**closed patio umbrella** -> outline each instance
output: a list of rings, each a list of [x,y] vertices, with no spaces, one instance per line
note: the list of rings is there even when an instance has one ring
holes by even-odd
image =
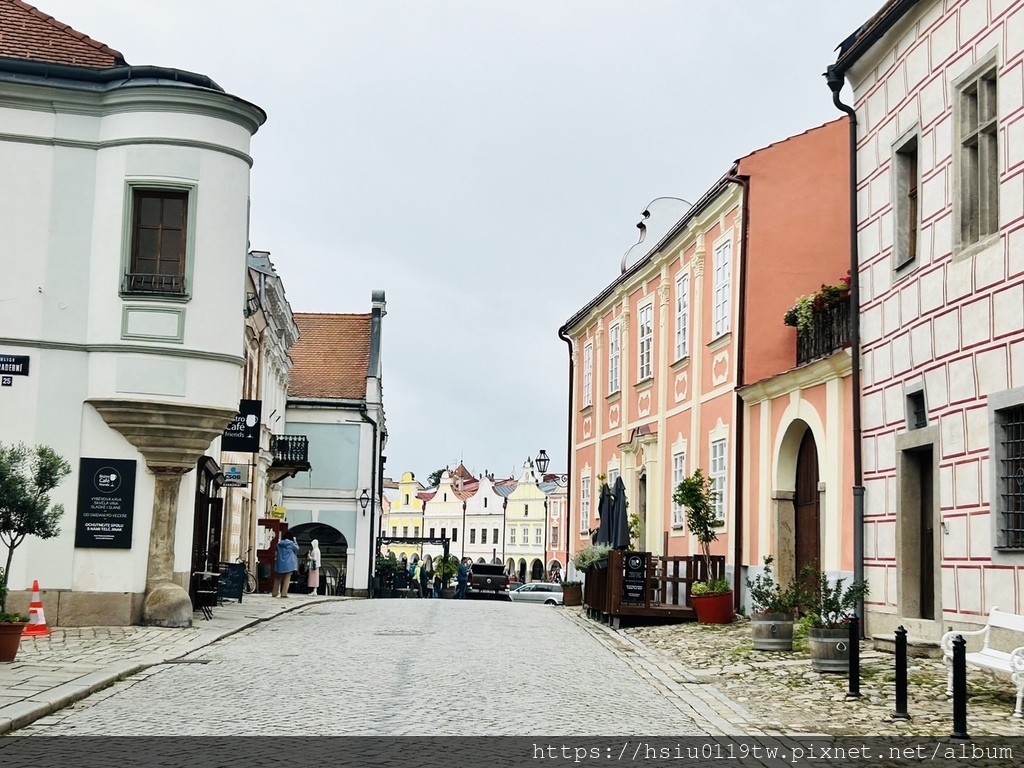
[[[630,541],[625,486],[620,476],[616,480],[611,517],[611,538],[610,543],[613,549],[620,550],[629,549]]]
[[[598,513],[600,520],[598,531],[594,543],[597,545],[611,545],[612,539],[612,515],[613,499],[612,494],[607,484],[603,484],[601,489],[598,507]]]

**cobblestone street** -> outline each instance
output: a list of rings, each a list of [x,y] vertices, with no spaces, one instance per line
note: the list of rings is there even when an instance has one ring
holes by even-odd
[[[19,735],[497,735],[561,734],[592,735],[629,732],[674,736],[704,733],[687,714],[688,705],[665,688],[675,683],[659,668],[638,669],[558,608],[484,601],[386,600],[319,603],[279,617],[196,652],[177,662],[157,665],[19,730]]]

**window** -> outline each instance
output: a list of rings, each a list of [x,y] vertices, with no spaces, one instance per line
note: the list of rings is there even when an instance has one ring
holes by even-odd
[[[542,540],[542,530],[539,526],[534,529],[534,545],[542,545],[543,541]]]
[[[409,494],[405,494],[404,501],[404,505],[409,505],[410,501],[410,497]]]
[[[996,67],[992,66],[960,85],[958,96],[959,123],[960,244],[966,247],[997,231],[998,227],[998,173],[997,98]]]
[[[429,530],[429,538],[435,538],[435,528],[431,527]]]
[[[553,526],[551,529],[551,547],[558,547],[558,538],[559,530],[557,526]]]
[[[521,530],[521,542],[523,546],[529,545],[529,528],[524,526]]]
[[[684,450],[673,454],[673,473],[672,488],[673,494],[678,486],[686,477],[686,456]],[[675,529],[682,529],[685,525],[685,509],[682,505],[676,504],[673,500],[672,517],[672,527]]]
[[[895,268],[898,269],[916,260],[918,240],[918,195],[919,183],[918,160],[918,142],[916,136],[906,142],[896,151],[895,158],[896,186],[895,211]]]
[[[726,505],[726,440],[722,439],[713,441],[711,445],[711,468],[710,475],[715,496],[714,508],[717,519],[724,521]]]
[[[486,544],[488,539],[487,532],[487,528],[480,529],[481,537],[481,544]],[[497,539],[495,537],[495,543],[497,543]]]
[[[447,500],[447,496],[446,492],[444,493],[443,494],[443,501],[446,502]]]
[[[391,533],[392,538],[397,538],[397,526],[392,526]]]
[[[457,542],[458,540],[458,529],[454,527],[452,528],[451,537],[451,541],[453,542]]]
[[[639,362],[638,381],[643,381],[652,378],[653,316],[653,305],[649,304],[639,309],[638,334],[638,356]]]
[[[516,545],[516,531],[515,527],[509,526],[509,545]]]
[[[414,526],[414,537],[419,538],[420,536],[420,530],[419,526]]]
[[[928,426],[927,410],[925,400],[925,394],[923,390],[907,393],[907,420],[909,429],[920,429]]]
[[[731,308],[732,246],[731,240],[726,240],[715,249],[714,296],[714,334],[716,338],[730,331],[731,327],[730,306]]]
[[[583,403],[584,407],[592,405],[592,387],[593,365],[593,348],[592,344],[587,344],[584,348],[583,394]]]
[[[684,273],[678,279],[676,285],[676,351],[675,357],[678,361],[688,356],[689,308],[689,273]]]
[[[441,528],[441,533],[440,537],[443,538],[447,538],[447,529],[444,527]]]
[[[470,529],[469,534],[469,544],[476,544],[476,529]]]
[[[524,504],[524,517],[529,515],[529,506],[528,504]]]
[[[185,287],[188,193],[183,191],[133,189],[132,195],[131,243],[128,268],[123,288],[123,292],[134,294],[185,295]]]
[[[403,526],[402,533],[402,537],[408,537],[408,532],[409,530],[408,526]]]
[[[1000,542],[1003,548],[1016,549],[1024,549],[1024,403],[1002,410],[996,411],[996,431],[999,480],[998,492],[1001,517],[1001,535]]]
[[[609,385],[608,392],[612,394],[620,391],[620,325],[616,323],[609,327],[608,350],[609,369],[608,376]]]
[[[615,484],[620,475],[618,468],[614,468],[609,470],[608,477],[608,484],[610,489],[614,492]]]
[[[580,531],[585,532],[589,531],[590,519],[591,490],[591,477],[583,477],[581,481],[580,508]]]
[[[483,507],[486,509],[488,505],[488,499],[489,498],[485,497],[483,499]]]
[[[499,529],[494,527],[493,532],[493,539],[492,539],[495,544],[498,543],[499,539]]]

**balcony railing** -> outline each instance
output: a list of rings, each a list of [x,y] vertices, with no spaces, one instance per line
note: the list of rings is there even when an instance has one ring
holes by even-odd
[[[851,333],[850,298],[846,296],[828,307],[814,311],[811,326],[805,330],[797,330],[797,365],[802,365],[829,356],[850,345]]]
[[[122,293],[129,294],[142,294],[180,296],[185,294],[185,277],[178,275],[161,275],[145,273],[125,273]]]
[[[274,464],[291,465],[308,464],[308,437],[300,435],[275,435],[272,439],[272,449]]]

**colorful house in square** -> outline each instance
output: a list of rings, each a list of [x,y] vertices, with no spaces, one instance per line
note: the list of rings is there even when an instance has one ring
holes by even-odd
[[[918,639],[935,642],[949,626],[978,625],[993,606],[1018,613],[1024,610],[1024,276],[1024,4],[1000,0],[891,1],[846,40],[828,74],[838,104],[856,115],[856,172],[863,399],[864,572],[870,583],[869,631],[888,634],[901,623]],[[838,96],[845,79],[853,89],[852,106],[846,108]]]
[[[697,542],[686,531],[684,511],[671,502],[675,485],[699,467],[712,479],[718,497],[715,509],[722,524],[712,553],[724,556],[740,602],[741,567],[759,563],[761,554],[786,551],[790,573],[797,567],[792,527],[770,523],[776,497],[791,503],[796,481],[794,457],[809,430],[822,449],[807,461],[836,484],[837,503],[806,532],[836,571],[850,567],[849,543],[838,535],[849,505],[837,502],[848,474],[841,468],[849,452],[841,450],[844,409],[849,409],[842,338],[810,350],[804,371],[769,385],[765,383],[797,366],[797,333],[782,322],[796,298],[842,278],[849,268],[848,225],[846,125],[837,120],[739,159],[695,204],[661,197],[644,211],[641,241],[624,255],[619,277],[561,327],[559,334],[570,345],[570,555],[593,540],[600,486],[622,476],[631,510],[640,520],[638,548],[660,555],[687,556],[698,552]]]

